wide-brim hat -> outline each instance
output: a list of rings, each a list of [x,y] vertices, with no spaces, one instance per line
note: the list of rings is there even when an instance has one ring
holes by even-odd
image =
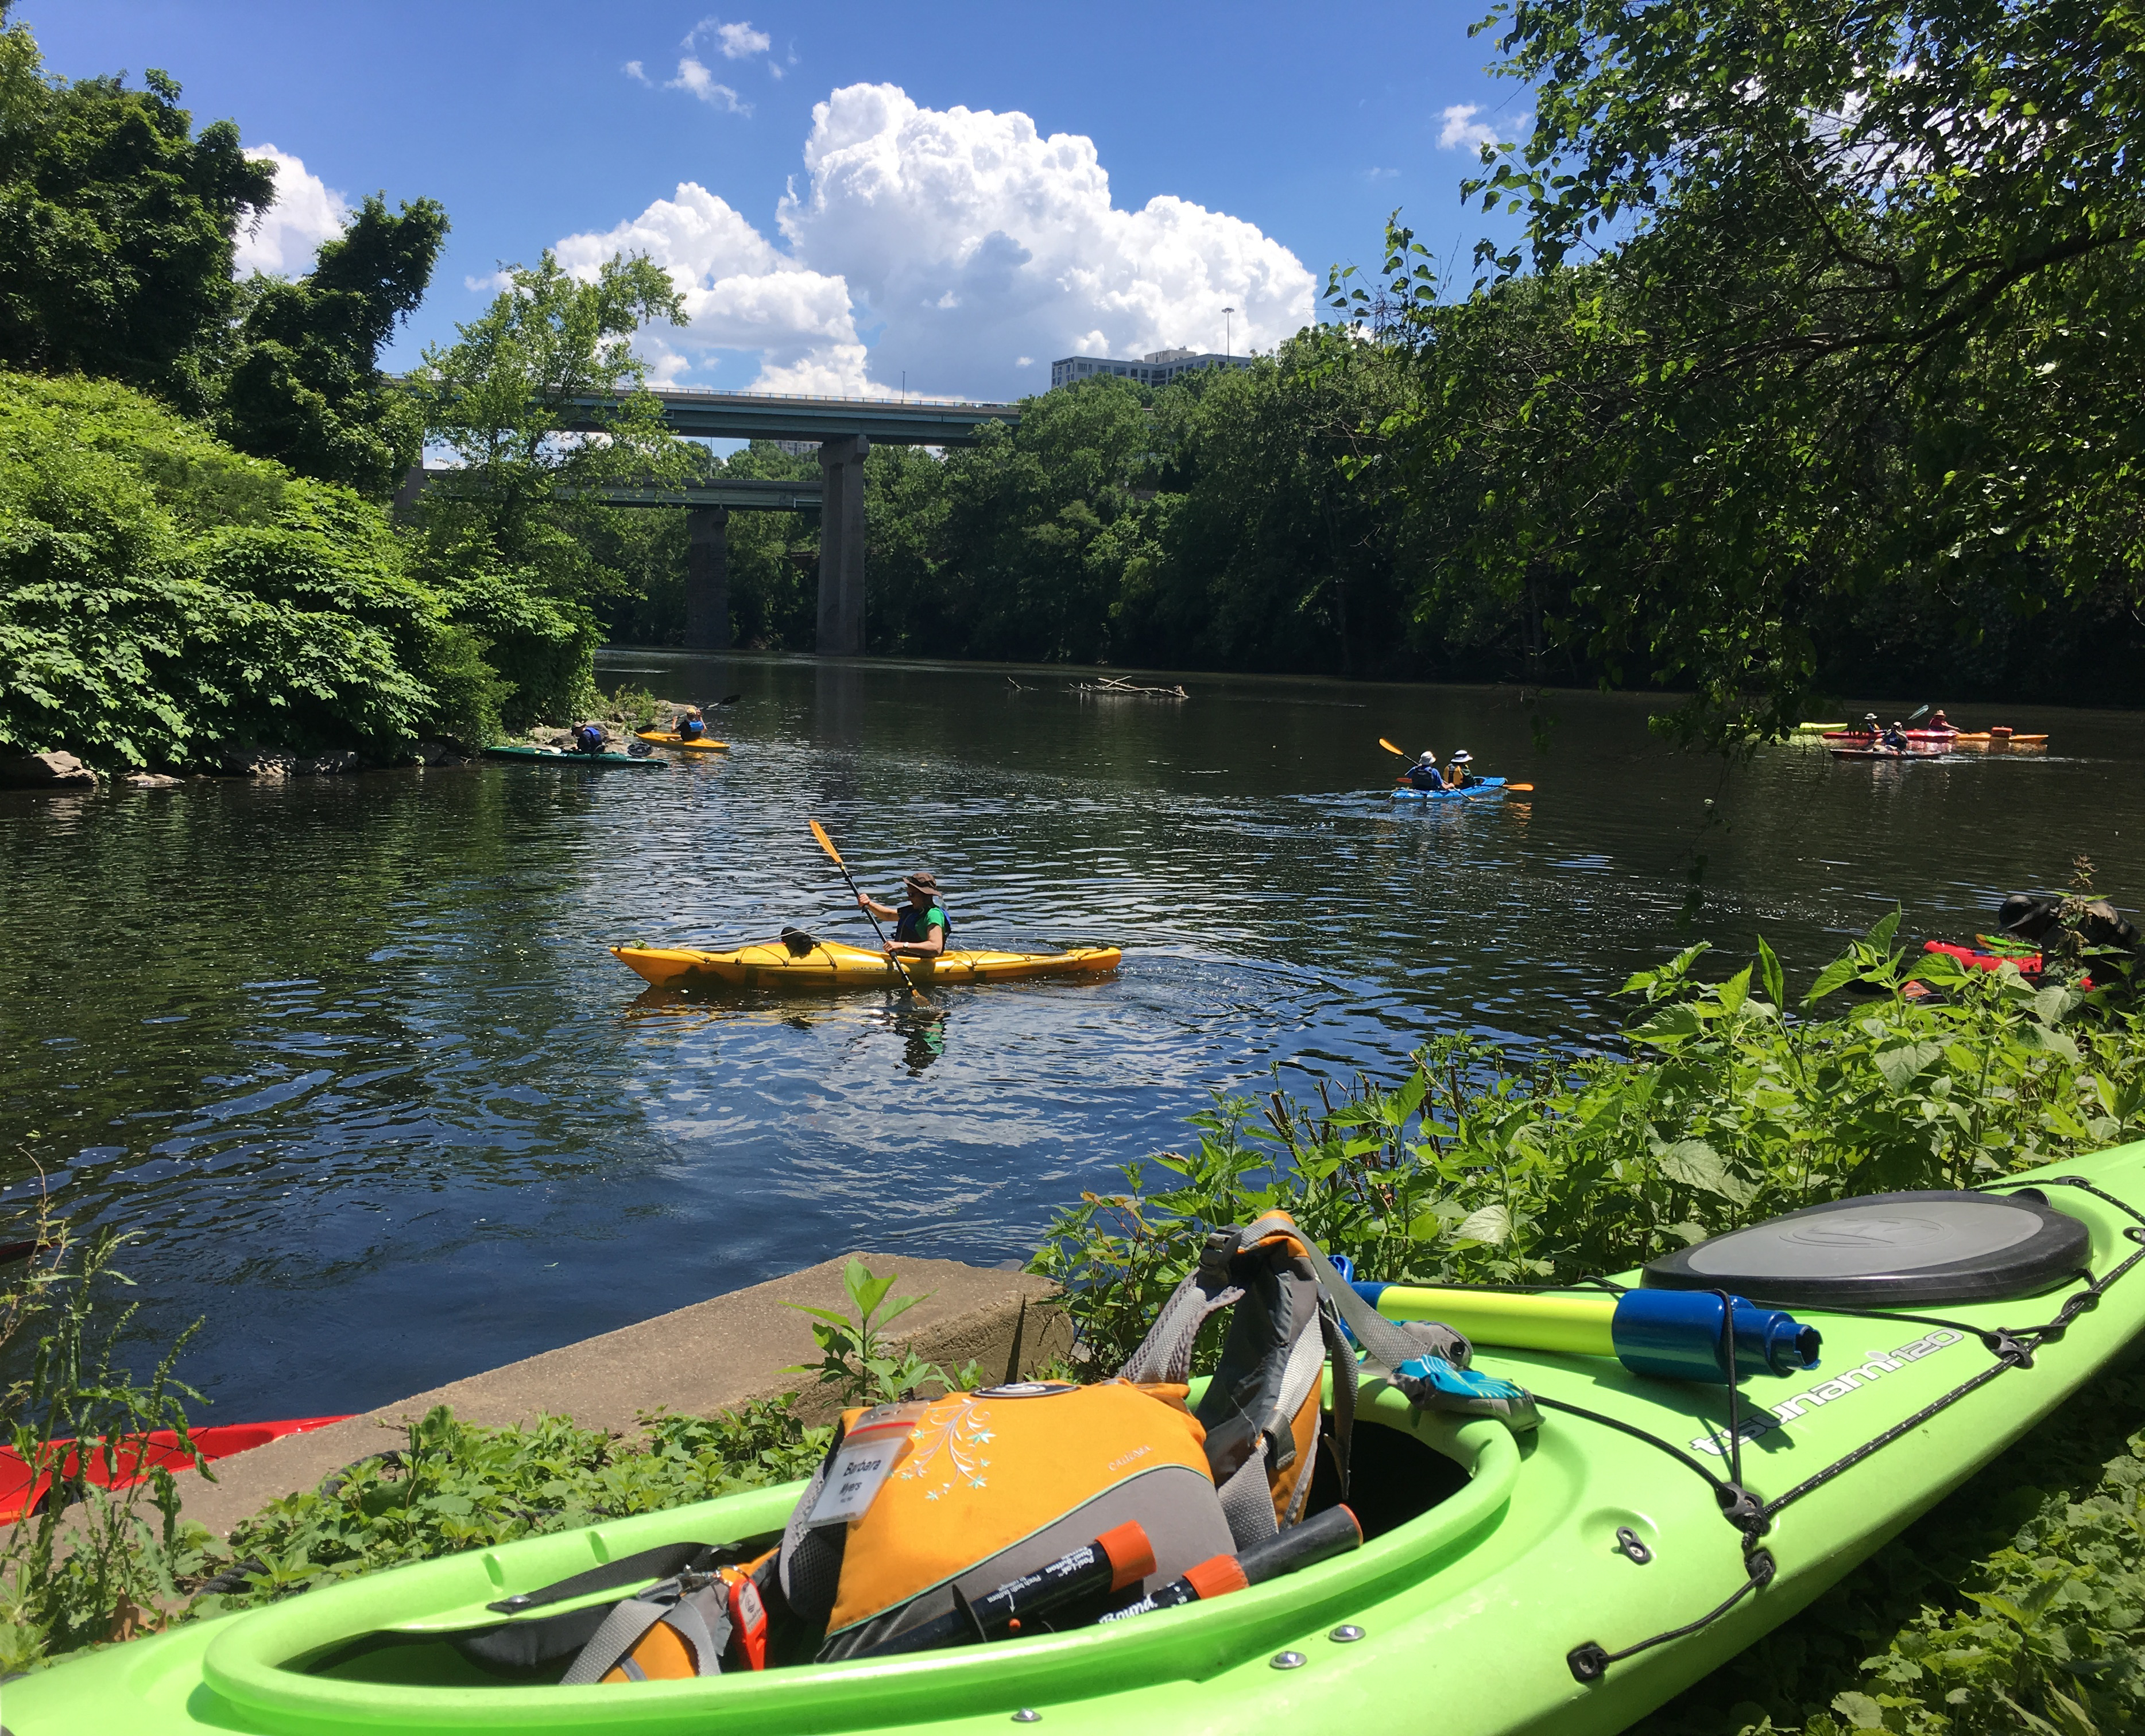
[[[920,871],[903,877],[903,886],[923,891],[935,897],[939,891],[934,876],[930,871]]]

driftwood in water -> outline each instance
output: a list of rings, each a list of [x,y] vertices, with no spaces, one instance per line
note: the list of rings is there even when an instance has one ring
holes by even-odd
[[[1181,684],[1167,687],[1141,685],[1116,678],[1103,677],[1092,682],[1073,684],[1068,686],[1068,691],[1085,694],[1132,696],[1181,700],[1189,699],[1189,694]]]

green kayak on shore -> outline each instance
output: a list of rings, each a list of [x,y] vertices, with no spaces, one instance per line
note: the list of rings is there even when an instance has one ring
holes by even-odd
[[[521,746],[495,746],[485,749],[486,757],[550,764],[593,768],[650,769],[668,769],[671,762],[659,756],[635,757],[631,755],[607,754],[592,754],[553,749]]]
[[[448,1736],[475,1732],[658,1735],[1004,1730],[1013,1721],[1091,1736],[1166,1736],[1207,1730],[1586,1736],[1621,1729],[1787,1619],[2064,1401],[2145,1328],[2145,1144],[2012,1176],[1977,1192],[1879,1195],[1730,1233],[1622,1276],[1633,1287],[1730,1291],[1785,1308],[1824,1336],[1819,1366],[1726,1384],[1635,1375],[1613,1355],[1493,1348],[1480,1327],[1475,1366],[1529,1387],[1541,1405],[1540,1429],[1518,1436],[1494,1419],[1458,1422],[1411,1408],[1397,1389],[1367,1380],[1356,1415],[1353,1506],[1367,1539],[1361,1549],[1244,1590],[1125,1620],[933,1652],[684,1679],[565,1687],[478,1669],[446,1636],[501,1621],[500,1602],[635,1553],[684,1540],[744,1543],[780,1530],[803,1485],[768,1489],[381,1572],[102,1651],[5,1685],[4,1720],[12,1736],[121,1731]],[[1362,1287],[1381,1312],[1402,1314],[1426,1293]]]

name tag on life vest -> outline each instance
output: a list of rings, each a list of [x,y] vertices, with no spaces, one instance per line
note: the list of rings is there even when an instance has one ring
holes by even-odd
[[[819,1528],[861,1518],[907,1448],[913,1428],[929,1407],[921,1401],[879,1407],[866,1414],[844,1436],[806,1524],[809,1528]]]

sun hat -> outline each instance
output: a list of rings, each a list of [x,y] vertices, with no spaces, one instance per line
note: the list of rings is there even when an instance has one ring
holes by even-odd
[[[903,884],[925,892],[935,897],[938,890],[934,875],[928,870],[918,872],[903,877]]]
[[[1456,752],[1453,756],[1453,763],[1471,763],[1471,755],[1467,750],[1462,749]]]
[[[1419,756],[1420,762],[1426,762],[1435,763],[1436,757],[1435,749],[1425,749]]]

